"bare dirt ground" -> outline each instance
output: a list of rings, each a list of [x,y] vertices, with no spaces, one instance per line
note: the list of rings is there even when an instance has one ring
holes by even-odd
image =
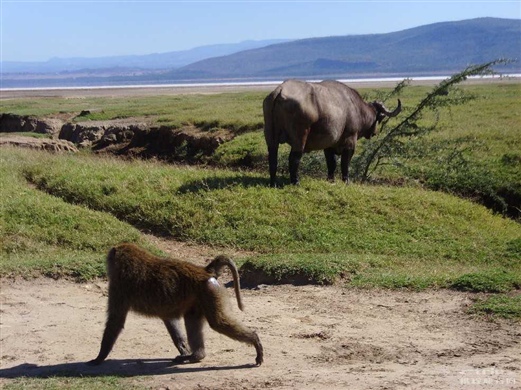
[[[234,311],[247,325],[257,329],[265,348],[265,363],[260,367],[254,367],[255,350],[251,347],[239,343],[206,328],[207,358],[201,363],[174,366],[170,360],[178,354],[160,320],[130,314],[125,327],[108,360],[99,367],[87,367],[84,363],[96,356],[104,326],[106,301],[106,281],[78,284],[63,280],[38,279],[34,280],[3,280],[1,292],[1,342],[0,387],[23,376],[34,377],[58,376],[63,377],[122,375],[126,383],[156,389],[252,389],[256,388],[297,389],[521,389],[521,328],[517,322],[472,317],[466,311],[475,296],[469,294],[447,291],[429,291],[423,292],[347,289],[337,286],[263,286],[242,292],[246,307],[245,312]],[[218,253],[217,248],[195,247],[153,237],[148,237],[173,256],[190,259],[200,264]]]

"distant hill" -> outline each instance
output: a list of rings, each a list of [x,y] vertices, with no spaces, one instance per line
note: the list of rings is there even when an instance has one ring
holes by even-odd
[[[9,74],[11,64],[3,63],[2,88],[156,84],[195,82],[277,80],[288,78],[313,78],[402,77],[447,75],[460,71],[470,64],[479,64],[501,58],[517,60],[513,63],[496,68],[500,72],[521,73],[521,19],[480,18],[462,21],[437,23],[386,34],[354,35],[304,39],[293,41],[248,41],[234,45],[215,45],[196,48],[191,50],[142,56],[109,57],[94,59],[55,59],[47,62],[49,69],[62,69],[61,73],[44,75],[32,74]]]
[[[187,50],[141,55],[116,56],[87,58],[83,57],[73,58],[53,58],[47,61],[39,62],[24,62],[2,61],[3,73],[27,73],[86,72],[95,73],[101,71],[105,72],[117,69],[123,73],[132,70],[153,70],[178,68],[207,58],[226,55],[245,50],[258,48],[269,45],[289,41],[278,38],[278,40],[264,40],[256,41],[252,40],[231,44],[222,44],[202,46]]]
[[[231,55],[208,59],[188,65],[165,76],[175,79],[276,78],[299,77],[321,77],[388,76],[395,75],[404,76],[446,74],[460,70],[470,64],[477,64],[500,58],[521,59],[521,19],[478,18],[466,21],[437,23],[386,34],[358,35],[306,39],[272,45],[257,49],[240,52]],[[509,65],[509,70],[521,71],[521,62]]]

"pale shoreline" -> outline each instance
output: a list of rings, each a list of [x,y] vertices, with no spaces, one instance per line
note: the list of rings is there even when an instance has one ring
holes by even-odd
[[[78,87],[26,88],[14,88],[0,89],[0,99],[54,97],[72,98],[77,97],[103,97],[148,96],[191,94],[209,94],[229,92],[260,91],[270,91],[283,81],[221,83],[181,84],[159,85],[111,86]],[[339,80],[354,88],[380,88],[393,87],[405,78],[386,78],[384,79],[361,79]],[[498,76],[472,77],[463,83],[467,84],[504,83],[521,83],[521,74]],[[411,79],[411,85],[435,85],[450,76],[439,76],[434,77],[419,77]]]

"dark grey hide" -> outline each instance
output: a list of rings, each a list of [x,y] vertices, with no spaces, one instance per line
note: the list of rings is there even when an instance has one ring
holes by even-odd
[[[280,85],[264,99],[263,106],[265,126],[264,131],[269,157],[270,185],[276,186],[277,159],[279,144],[288,143],[291,147],[289,158],[290,182],[295,185],[299,183],[298,171],[302,153],[317,150],[324,150],[328,171],[328,179],[333,181],[336,168],[336,154],[341,156],[342,181],[348,182],[348,168],[355,150],[357,139],[361,137],[369,138],[376,134],[377,125],[386,117],[396,116],[401,110],[400,99],[396,109],[390,113],[380,102],[366,103],[357,91],[337,81],[325,81],[318,83],[310,83],[297,80],[287,80]]]

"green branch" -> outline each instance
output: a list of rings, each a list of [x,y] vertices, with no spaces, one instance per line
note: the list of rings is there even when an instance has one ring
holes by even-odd
[[[464,104],[475,98],[461,90],[457,89],[457,85],[471,77],[490,75],[495,73],[491,67],[511,62],[510,60],[500,59],[483,64],[470,66],[436,85],[409,113],[402,121],[388,131],[387,128],[388,120],[384,121],[380,132],[381,136],[372,141],[366,143],[366,147],[357,160],[357,164],[353,167],[354,176],[362,181],[367,181],[370,177],[370,172],[374,172],[379,165],[387,158],[391,157],[395,151],[398,155],[406,149],[400,146],[404,143],[397,139],[420,137],[427,135],[436,129],[440,118],[439,109]],[[426,111],[434,112],[436,117],[433,126],[421,126],[417,123]],[[410,79],[403,79],[383,100],[399,95],[401,91],[410,85]]]

